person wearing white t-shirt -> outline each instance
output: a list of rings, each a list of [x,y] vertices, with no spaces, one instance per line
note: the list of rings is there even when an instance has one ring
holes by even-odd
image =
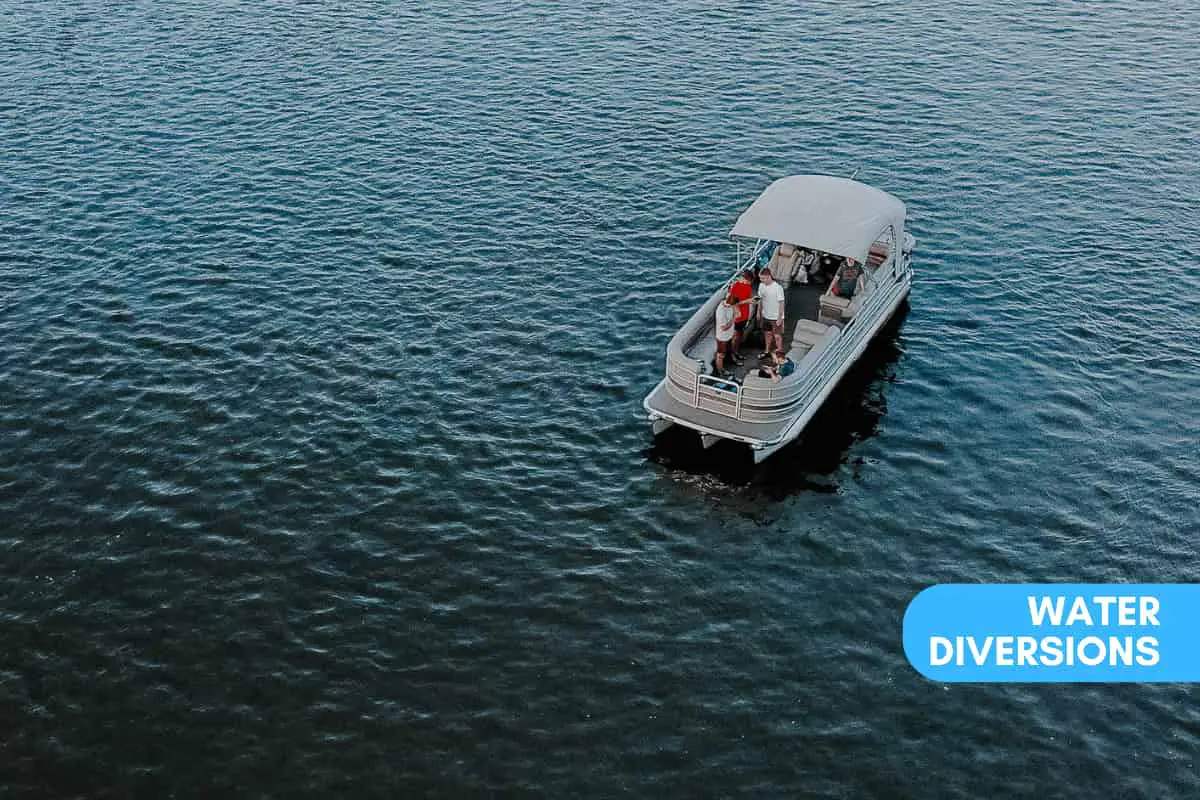
[[[725,356],[731,353],[732,344],[734,336],[734,325],[737,300],[733,295],[729,293],[718,306],[715,313],[715,330],[717,349],[715,360],[716,374],[725,377],[724,362]]]
[[[775,350],[783,350],[783,329],[785,318],[785,294],[782,286],[775,281],[769,269],[763,269],[760,274],[760,284],[758,290],[758,296],[760,300],[758,313],[760,325],[764,331],[765,347],[762,358],[769,357]]]

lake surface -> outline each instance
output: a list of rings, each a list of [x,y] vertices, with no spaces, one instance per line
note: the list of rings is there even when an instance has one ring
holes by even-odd
[[[934,582],[1200,581],[1200,212],[1200,6],[1192,2],[1020,3],[590,3],[0,2],[0,782],[7,796],[514,796],[1193,797],[1200,793],[1200,694],[1188,685],[937,685],[915,674],[903,657],[900,622],[909,599]],[[734,268],[727,230],[771,179],[798,172],[852,174],[906,201],[917,246],[911,307],[818,417],[807,439],[756,468],[676,436],[653,442],[639,404],[660,377],[668,337]]]

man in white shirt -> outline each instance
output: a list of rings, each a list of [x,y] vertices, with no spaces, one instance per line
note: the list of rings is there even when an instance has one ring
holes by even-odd
[[[760,300],[758,313],[760,325],[764,331],[765,349],[761,357],[769,357],[775,350],[783,350],[783,329],[785,318],[785,294],[782,286],[775,281],[769,269],[763,269],[760,274],[760,284],[758,290],[758,296]]]
[[[718,306],[715,313],[715,329],[717,348],[715,360],[716,372],[718,376],[725,377],[724,362],[726,354],[731,354],[732,343],[734,335],[734,324],[737,299],[729,293]]]

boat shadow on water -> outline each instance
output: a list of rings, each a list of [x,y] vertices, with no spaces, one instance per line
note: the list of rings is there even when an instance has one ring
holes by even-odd
[[[864,459],[851,456],[854,445],[875,435],[886,412],[886,386],[896,379],[896,367],[904,351],[900,339],[900,329],[910,309],[905,300],[807,426],[801,437],[761,464],[755,465],[749,449],[725,440],[705,450],[696,432],[676,426],[659,435],[644,452],[647,459],[669,470],[697,476],[705,476],[732,487],[750,487],[773,499],[783,499],[793,494],[808,491],[832,493],[838,491],[838,483],[833,477],[848,460],[853,461],[856,474]]]

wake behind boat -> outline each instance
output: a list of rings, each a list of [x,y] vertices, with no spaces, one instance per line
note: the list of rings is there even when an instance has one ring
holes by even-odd
[[[725,438],[749,446],[757,464],[799,436],[811,418],[907,296],[911,285],[911,254],[916,241],[905,230],[905,204],[889,194],[853,180],[819,175],[798,175],[777,180],[740,216],[730,234],[737,245],[737,271],[676,333],[667,347],[666,375],[643,402],[656,435],[675,424],[698,431],[706,448]],[[769,270],[783,297],[781,335],[788,366],[771,376],[770,361],[760,365],[744,337],[745,364],[736,364],[726,355],[723,373],[716,370],[718,311],[738,277],[750,269],[754,295],[759,295],[759,274]],[[753,332],[763,309],[756,306],[743,337]],[[769,304],[766,317],[776,316],[775,304]],[[765,292],[768,304],[777,289]]]

